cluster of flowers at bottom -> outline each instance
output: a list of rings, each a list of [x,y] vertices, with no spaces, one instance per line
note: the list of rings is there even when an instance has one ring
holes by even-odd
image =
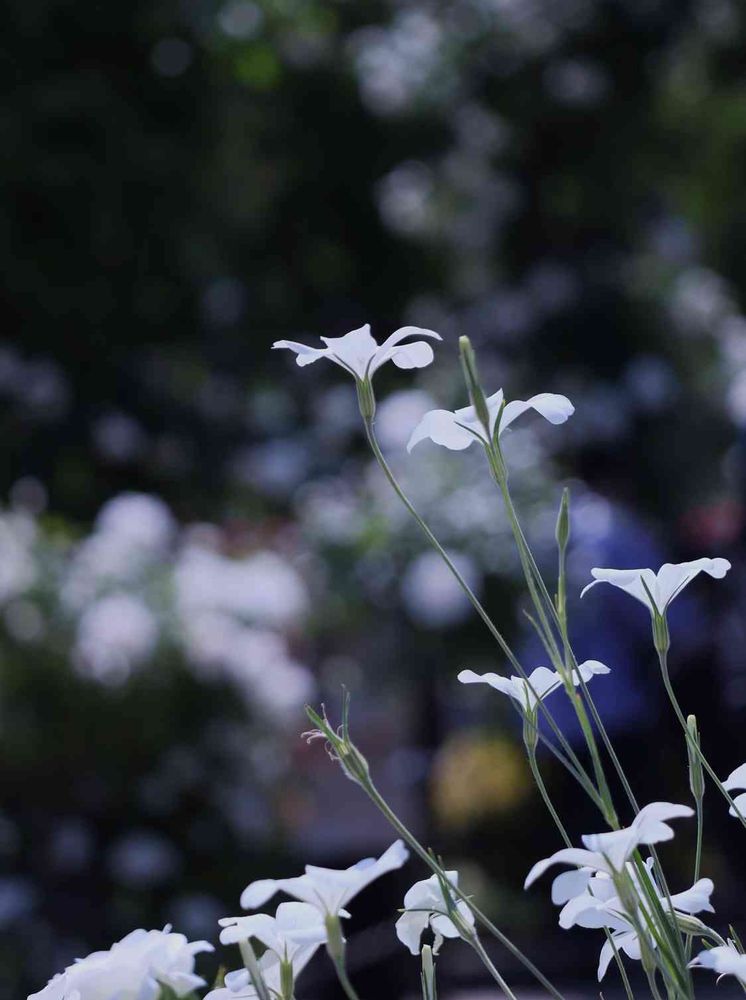
[[[526,878],[525,887],[529,886],[554,864],[564,863],[576,866],[573,870],[558,875],[552,883],[552,901],[561,907],[559,923],[564,930],[574,926],[602,929],[607,932],[607,939],[601,950],[598,968],[598,980],[603,979],[616,950],[637,961],[643,957],[641,935],[645,935],[645,943],[651,950],[656,947],[655,936],[648,931],[649,924],[655,920],[655,906],[674,918],[714,911],[709,901],[715,886],[709,878],[698,879],[688,890],[670,895],[658,884],[653,858],[636,864],[634,857],[639,847],[672,840],[674,832],[668,820],[693,816],[693,810],[685,805],[656,801],[641,809],[630,826],[619,830],[582,836],[583,848],[565,848],[535,864]],[[710,952],[702,952],[692,964],[708,965],[707,956]],[[741,965],[746,972],[746,960]]]
[[[95,952],[77,961],[53,978],[43,990],[30,996],[28,1000],[107,1000],[159,1000],[164,987],[178,998],[185,997],[206,984],[205,980],[194,973],[195,955],[213,950],[213,946],[205,941],[189,942],[185,936],[174,932],[168,926],[162,930],[134,930],[108,950]]]

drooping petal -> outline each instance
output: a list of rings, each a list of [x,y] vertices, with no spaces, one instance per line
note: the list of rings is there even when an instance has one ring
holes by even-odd
[[[605,976],[610,963],[614,957],[614,951],[611,942],[607,939],[603,945],[600,952],[597,973],[597,979],[600,983]]]
[[[298,366],[304,367],[316,361],[320,358],[327,356],[328,352],[326,349],[314,348],[297,342],[285,340],[280,340],[272,344],[272,349],[288,349],[292,351],[296,354],[296,362]]]
[[[397,367],[404,369],[420,368],[425,367],[433,361],[433,351],[430,345],[422,341],[401,345],[401,341],[408,337],[426,337],[436,340],[442,340],[441,336],[434,331],[413,326],[405,326],[395,331],[380,345],[372,362],[370,370],[371,375],[387,361],[392,360]]]
[[[446,410],[432,410],[425,414],[412,433],[407,446],[408,453],[420,442],[427,439],[452,450],[463,450],[469,447],[476,439],[474,435],[459,425],[454,413]]]
[[[726,559],[705,557],[696,560],[679,564],[664,564],[659,570],[657,575],[659,596],[662,606],[659,610],[663,610],[678,593],[702,571],[714,578],[721,580],[731,568],[730,562]]]
[[[578,665],[578,670],[583,680],[587,682],[595,675],[606,675],[611,673],[610,668],[599,661],[593,660],[586,660]],[[577,676],[577,672],[574,672],[573,680],[576,686],[580,683]]]
[[[554,878],[552,885],[551,896],[552,902],[556,905],[561,905],[585,892],[592,874],[592,869],[585,868],[563,872]]]
[[[223,929],[220,934],[220,940],[222,944],[235,944],[253,937],[262,942],[266,947],[276,951],[279,947],[274,918],[267,914],[258,913],[250,916],[245,916],[230,918],[223,918],[219,922]]]
[[[694,914],[701,912],[715,912],[710,902],[710,898],[714,889],[714,884],[711,879],[705,878],[699,880],[687,890],[671,896],[671,903],[674,909],[683,913]]]
[[[591,851],[578,848],[562,848],[549,857],[538,861],[529,872],[524,883],[524,889],[528,888],[552,865],[562,863],[590,868],[596,871],[608,871],[608,866],[600,855]]]
[[[728,791],[740,789],[746,789],[746,762],[732,771],[723,783],[724,788]]]
[[[418,955],[420,951],[420,940],[429,923],[429,913],[417,910],[404,912],[396,922],[395,927],[397,937],[409,950],[412,955]]]
[[[731,941],[727,945],[717,946],[701,952],[691,961],[690,966],[708,968],[713,970],[721,975],[735,975],[741,982],[746,984],[746,956],[740,954]]]
[[[243,891],[240,898],[240,904],[243,909],[257,909],[262,906],[274,895],[280,890],[280,880],[272,879],[261,879],[250,883]]]
[[[521,400],[515,400],[507,403],[503,411],[500,423],[500,435],[505,431],[517,418],[530,409],[533,409],[551,423],[557,425],[565,422],[574,412],[574,406],[565,396],[551,393],[540,393],[525,401]]]
[[[514,682],[514,678],[508,678],[493,672],[480,675],[472,670],[461,670],[456,678],[463,684],[486,684],[491,687],[518,700],[521,700],[521,693],[517,691]]]
[[[694,810],[687,805],[665,802],[654,802],[642,808],[632,824],[636,830],[637,843],[649,845],[672,839],[675,831],[665,821],[677,818],[688,818],[694,815]]]
[[[651,569],[639,569],[623,570],[600,568],[594,568],[590,571],[595,580],[586,586],[581,593],[581,598],[593,587],[599,583],[608,583],[621,589],[641,602],[652,611],[650,600],[642,581],[645,580],[645,584],[652,595],[657,604],[657,583],[655,575]]]
[[[436,913],[430,916],[430,925],[435,933],[446,939],[454,939],[460,936],[458,929],[450,918],[443,914]]]

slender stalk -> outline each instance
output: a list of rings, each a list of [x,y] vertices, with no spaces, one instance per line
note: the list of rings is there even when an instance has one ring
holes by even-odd
[[[624,987],[627,998],[627,1000],[634,1000],[634,996],[624,964],[615,943],[611,933],[607,928],[603,928],[608,942],[613,952],[615,959]]]
[[[346,970],[344,964],[340,962],[333,961],[334,966],[338,980],[348,1000],[360,1000],[359,996],[350,981]]]
[[[572,842],[552,802],[539,769],[535,752],[532,748],[527,748],[527,754],[533,777],[544,803],[554,822],[564,842],[567,847],[573,847]]]
[[[539,709],[548,723],[564,752],[572,763],[577,774],[582,776],[581,783],[586,791],[603,812],[598,795],[589,790],[593,787],[590,779],[577,756],[528,679],[528,675],[521,664],[479,600],[434,534],[404,492],[384,456],[377,439],[372,419],[365,419],[365,426],[367,438],[372,452],[393,490],[416,522],[429,542],[442,558],[505,655],[513,667],[526,682],[532,694],[538,701]]]
[[[506,997],[510,1000],[517,1000],[513,992],[503,978],[493,963],[481,942],[476,932],[470,942],[470,944],[501,989]]]
[[[697,797],[695,801],[697,826],[694,868],[693,883],[696,883],[700,879],[703,838],[703,801],[701,797]],[[690,961],[693,943],[693,939],[689,935],[685,948],[687,962]]]
[[[737,807],[731,796],[709,763],[699,745],[691,736],[687,726],[686,719],[678,701],[670,679],[666,651],[658,649],[658,657],[664,685],[671,704],[684,733],[688,744],[700,762],[743,826],[746,827],[746,819]]]
[[[534,964],[480,909],[467,894],[456,885],[450,885],[454,894],[467,903],[476,918],[526,969],[548,992],[556,1000],[564,1000],[561,994]],[[393,811],[377,789],[372,780],[358,780],[360,786],[393,827],[434,874],[446,879],[445,873],[441,867]]]

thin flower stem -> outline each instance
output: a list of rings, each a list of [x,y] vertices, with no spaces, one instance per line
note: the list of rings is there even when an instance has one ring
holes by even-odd
[[[249,973],[252,984],[259,1000],[270,1000],[270,994],[262,975],[260,967],[250,940],[239,941],[239,948],[246,968]]]
[[[466,903],[480,923],[506,948],[549,993],[556,1000],[564,1000],[561,994],[534,964],[474,903],[470,897],[458,886],[451,885],[453,893]],[[433,873],[448,881],[444,871],[441,867],[393,811],[378,790],[370,778],[357,782],[389,822]]]
[[[349,978],[343,962],[339,962],[335,960],[333,963],[338,980],[348,1000],[361,1000],[353,986]]]
[[[570,652],[573,668],[578,667],[553,602],[550,597],[520,524],[503,470],[504,464],[496,446],[486,446],[485,450],[494,479],[501,492],[508,517],[521,560],[527,585],[547,638],[545,645],[555,667],[563,677],[567,677],[567,665],[558,648],[547,620],[545,603],[550,610],[566,649]],[[572,679],[568,679],[566,688],[580,724],[591,759],[596,780],[596,785],[605,807],[604,814],[610,826],[617,827],[618,823],[610,790],[591,725],[582,700],[576,694]],[[580,672],[576,670],[579,681],[585,684]]]
[[[696,883],[700,879],[703,841],[703,826],[704,822],[703,811],[703,800],[701,796],[697,796],[695,800],[697,826],[693,883]],[[687,963],[691,957],[693,942],[693,938],[689,936],[685,947]]]
[[[567,847],[573,847],[572,842],[552,802],[540,772],[535,752],[532,748],[527,748],[527,754],[533,777],[546,807],[552,818],[564,842]]]
[[[470,943],[472,947],[480,958],[482,962],[495,980],[505,995],[510,1000],[517,1000],[514,994],[497,969],[490,958],[476,933],[475,933]]]
[[[634,1000],[634,996],[624,964],[615,943],[612,935],[608,928],[604,928],[605,935],[614,955],[615,959],[624,987],[627,998],[627,1000]]]
[[[697,741],[692,738],[686,723],[686,719],[677,699],[669,675],[667,659],[667,652],[658,649],[658,657],[665,689],[675,713],[683,730],[688,744],[699,759],[715,785],[726,800],[743,826],[746,827],[746,819],[735,804],[732,797],[726,789],[709,763]]]
[[[574,766],[576,775],[583,775],[581,782],[586,792],[604,812],[597,798],[590,790],[593,786],[587,773],[569,743],[529,681],[526,672],[516,657],[505,639],[495,625],[487,612],[450,557],[402,489],[382,452],[376,436],[373,421],[365,420],[366,435],[373,454],[392,488],[431,544],[446,564],[506,657],[514,668],[526,682],[532,695],[536,698],[539,708],[559,742],[562,749]]]

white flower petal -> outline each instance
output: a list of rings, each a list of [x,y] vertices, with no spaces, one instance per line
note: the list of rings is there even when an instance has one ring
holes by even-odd
[[[574,412],[574,406],[565,396],[551,393],[540,393],[525,401],[521,400],[515,400],[507,403],[503,411],[500,426],[500,434],[512,424],[517,418],[530,409],[533,409],[554,425],[564,423]]]
[[[428,926],[429,916],[428,912],[417,911],[413,912],[407,911],[396,921],[395,928],[398,939],[408,948],[412,955],[418,955],[420,951],[420,944],[421,936]]]
[[[420,442],[427,439],[452,450],[463,450],[469,447],[476,439],[473,434],[459,426],[455,414],[445,410],[432,410],[425,414],[412,433],[407,446],[409,453]]]

